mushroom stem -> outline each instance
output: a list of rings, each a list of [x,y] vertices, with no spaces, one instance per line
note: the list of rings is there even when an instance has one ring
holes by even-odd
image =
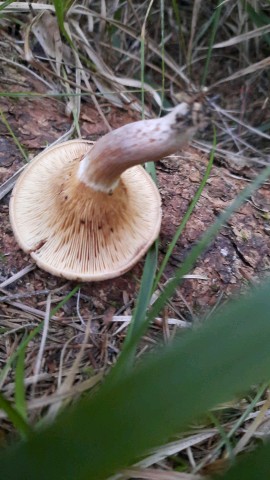
[[[128,124],[113,131],[100,138],[86,155],[81,159],[78,171],[78,176],[79,180],[94,190],[110,193],[116,188],[121,174],[127,169],[136,165],[151,161],[157,161],[164,157],[173,153],[185,144],[189,142],[196,131],[201,125],[201,103],[195,102],[190,104],[183,102],[177,106],[168,114],[161,118],[139,121]]]

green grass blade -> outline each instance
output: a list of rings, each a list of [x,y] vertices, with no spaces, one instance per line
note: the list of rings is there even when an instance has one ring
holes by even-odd
[[[24,148],[21,144],[19,140],[16,136],[11,127],[3,112],[0,107],[0,116],[3,123],[7,129],[13,140],[16,146],[17,146],[21,153],[26,163],[28,162],[28,156]]]
[[[221,2],[216,8],[213,17],[212,29],[207,53],[206,62],[204,68],[203,75],[201,83],[202,86],[205,86],[205,84],[208,72],[209,65],[211,58],[212,53],[212,49],[214,42],[219,22],[221,12],[223,4]]]
[[[32,432],[31,428],[20,413],[18,412],[16,408],[14,408],[10,402],[0,393],[0,409],[2,409],[6,414],[14,426],[20,433],[24,439],[28,438]]]
[[[252,453],[241,458],[239,462],[234,465],[226,474],[218,476],[219,480],[259,480],[266,480],[270,478],[270,446],[269,442],[265,445],[260,447]]]
[[[248,15],[252,21],[257,27],[261,27],[270,23],[270,17],[260,10],[256,11],[249,2],[244,2],[244,7]],[[268,34],[264,34],[266,35],[262,35],[263,41],[264,39],[267,43],[269,47],[270,44],[270,35]],[[258,4],[257,8],[260,8]]]
[[[58,24],[60,31],[63,35],[64,37],[66,34],[66,30],[64,25],[65,17],[65,0],[52,0],[52,4],[54,5],[56,15]]]
[[[110,381],[114,382],[122,378],[128,371],[131,367],[134,361],[137,345],[137,341],[133,341],[133,338],[138,338],[137,333],[142,327],[145,331],[148,326],[148,322],[145,326],[146,316],[146,312],[150,302],[157,263],[158,248],[157,241],[148,252],[144,267],[140,289],[135,309],[123,346],[122,351],[117,361],[116,365],[113,369],[110,376]]]
[[[232,428],[226,433],[227,438],[231,439],[237,431],[246,420],[253,410],[269,385],[269,382],[266,382],[259,386],[256,394],[248,406],[238,420],[234,424]],[[226,440],[223,438],[211,452],[213,459],[216,455],[218,456],[222,449],[226,444],[227,439]],[[200,471],[203,466],[207,464],[207,459],[203,459],[202,462],[199,462],[193,472],[194,473]]]
[[[164,271],[171,255],[175,246],[187,223],[201,195],[207,181],[209,177],[212,167],[214,159],[215,150],[216,142],[216,133],[215,131],[214,136],[213,148],[210,154],[209,162],[207,168],[200,185],[184,216],[182,221],[175,234],[169,246],[156,277],[156,278],[153,290],[156,289]]]
[[[230,459],[233,458],[233,449],[232,444],[229,437],[228,432],[227,432],[219,421],[217,417],[211,412],[209,412],[208,415],[213,424],[216,428],[221,438],[221,443],[225,446],[226,450],[226,454]]]
[[[22,342],[19,346],[17,350],[11,355],[9,357],[5,365],[1,371],[0,372],[0,387],[3,382],[7,374],[13,363],[18,357],[23,349],[26,348],[30,341],[42,330],[44,321],[43,323],[42,321],[37,327],[32,330],[29,334]]]
[[[95,396],[89,399],[85,398],[61,414],[53,425],[42,431],[35,433],[27,442],[14,446],[0,455],[1,473],[5,480],[26,480],[63,480],[105,479],[112,473],[136,460],[151,448],[165,441],[185,428],[201,414],[218,403],[227,401],[253,384],[264,380],[270,377],[270,363],[269,348],[270,326],[269,318],[270,300],[269,292],[270,281],[247,296],[224,307],[223,311],[215,315],[197,330],[187,332],[171,344],[149,358],[130,375],[110,388],[105,384]]]
[[[183,56],[184,62],[186,59],[186,54],[187,50],[185,38],[183,32],[183,28],[181,19],[180,15],[180,11],[181,7],[178,1],[176,0],[172,0],[172,6],[173,12],[178,29],[178,37],[179,51]]]
[[[75,48],[74,47],[73,43],[65,27],[65,15],[69,7],[71,2],[68,0],[52,0],[52,4],[54,5],[56,15],[59,28],[60,31],[63,36],[67,41],[71,47],[71,48]]]
[[[141,286],[135,310],[134,315],[134,321],[131,326],[126,340],[128,345],[135,331],[137,331],[139,324],[147,309],[151,298],[153,281],[157,263],[157,250],[154,244],[150,249],[145,264],[145,266],[142,278]]]
[[[27,416],[27,409],[25,393],[24,379],[25,373],[24,364],[25,366],[25,356],[26,346],[19,349],[19,351],[16,365],[15,376],[15,407],[17,411],[26,422]]]
[[[161,99],[162,105],[164,104],[165,90],[165,28],[164,7],[164,0],[160,0],[160,12],[161,32],[161,62],[162,76],[161,83],[162,81],[161,88]]]
[[[1,6],[0,4],[0,12],[2,11],[8,6],[16,0],[7,0],[3,2]]]

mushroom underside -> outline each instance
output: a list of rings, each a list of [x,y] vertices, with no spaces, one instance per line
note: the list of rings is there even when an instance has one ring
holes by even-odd
[[[17,183],[13,192],[10,207],[11,224],[18,243],[24,251],[28,252],[40,267],[55,275],[78,281],[91,281],[112,278],[122,274],[131,268],[146,252],[158,235],[161,221],[160,197],[157,189],[150,177],[141,166],[132,167],[124,172],[116,189],[110,194],[93,190],[78,180],[76,173],[81,159],[91,147],[91,142],[75,140],[51,148],[37,156],[24,172]]]

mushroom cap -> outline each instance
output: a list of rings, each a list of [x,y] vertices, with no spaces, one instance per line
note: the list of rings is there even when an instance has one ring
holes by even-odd
[[[21,248],[32,256],[39,267],[54,275],[77,281],[95,281],[113,278],[121,275],[133,267],[146,252],[159,234],[161,219],[161,200],[156,186],[147,172],[140,166],[131,167],[122,174],[118,185],[112,194],[93,190],[79,180],[77,174],[80,160],[91,148],[93,142],[81,140],[72,140],[48,149],[37,156],[25,170],[14,187],[10,203],[10,218],[15,237]]]

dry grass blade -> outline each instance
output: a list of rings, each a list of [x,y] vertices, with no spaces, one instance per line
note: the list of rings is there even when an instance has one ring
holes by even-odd
[[[15,274],[11,276],[11,277],[4,281],[0,284],[0,289],[2,289],[22,278],[22,277],[30,272],[36,268],[36,265],[30,264],[32,265],[29,265]]]
[[[260,61],[240,70],[229,76],[220,80],[211,86],[211,89],[215,88],[218,85],[231,81],[238,79],[249,74],[256,73],[260,70],[268,68],[270,64],[270,57],[267,57]]]
[[[19,302],[15,302],[7,300],[5,300],[5,304],[6,303],[26,313],[28,313],[34,316],[34,317],[41,318],[43,321],[45,318],[46,313],[40,310],[29,306]],[[56,316],[51,316],[52,320],[58,320],[58,317]]]
[[[15,183],[25,167],[25,165],[19,169],[16,173],[0,186],[0,200],[1,200],[12,190]]]
[[[81,75],[82,78],[89,92],[91,92],[91,98],[104,123],[104,124],[108,131],[112,130],[110,125],[99,104],[94,94],[93,95],[93,90],[90,83],[84,70],[80,59],[77,53],[78,52],[74,52],[75,59],[79,69],[80,69]]]
[[[130,88],[141,90],[142,88],[152,96],[158,107],[162,107],[160,96],[158,94],[150,85],[144,83],[143,86],[141,81],[132,79],[130,78],[120,78],[113,75],[110,75],[106,73],[107,74],[102,74],[106,77],[105,78],[118,83],[120,85],[127,87],[132,87]]]
[[[167,318],[166,320],[169,325],[176,325],[179,327],[184,328],[188,328],[192,325],[188,322],[175,318]],[[117,322],[122,323],[122,322],[126,323],[126,327],[130,322],[133,316],[129,315],[120,315],[116,316],[112,316],[112,322]],[[162,324],[163,320],[162,318],[158,317],[157,317],[155,321],[156,324],[160,326]]]
[[[78,23],[73,22],[73,26],[74,26],[78,36],[81,40],[81,45],[85,50],[89,58],[94,65],[100,75],[111,82],[110,86],[110,90],[113,94],[110,93],[108,99],[112,99],[114,103],[119,106],[119,101],[121,107],[125,104],[131,104],[131,107],[138,111],[142,111],[137,99],[119,90],[119,85],[122,85],[131,87],[142,88],[141,82],[130,79],[119,78],[115,76],[102,59],[95,51],[87,41],[87,38],[78,24]],[[153,88],[146,84],[145,89],[151,93],[156,101],[160,104],[160,99],[158,95]],[[93,74],[92,77],[97,86],[101,85],[103,93],[106,98],[106,91],[103,87],[102,82],[97,75]],[[117,91],[119,91],[119,95],[115,96]]]
[[[47,148],[50,148],[61,143],[66,141],[70,139],[74,133],[76,127],[74,122],[73,122],[69,130],[62,135],[56,140],[50,144]]]
[[[202,480],[203,476],[184,473],[170,471],[166,471],[159,469],[149,469],[145,470],[137,469],[127,469],[122,472],[126,477],[131,479],[135,479],[139,478],[145,480]]]
[[[47,10],[42,12],[36,17],[34,19],[30,28],[46,54],[48,59],[55,59],[55,62],[50,62],[52,67],[55,71],[59,76],[63,57],[67,64],[69,63],[70,59],[70,50],[68,46],[65,46],[65,51],[61,38],[56,18]]]
[[[37,375],[37,377],[31,376],[30,376],[24,379],[24,386],[27,387],[31,386],[33,383],[34,382],[40,382],[46,380],[50,380],[52,377],[52,375],[48,373],[42,373]],[[12,393],[13,389],[14,391],[15,384],[14,382],[10,382],[8,385],[3,388],[3,391],[8,394],[8,393]]]
[[[46,306],[46,310],[44,320],[44,325],[41,340],[39,349],[34,369],[33,387],[32,394],[33,396],[35,391],[35,387],[38,381],[38,377],[40,372],[43,354],[44,354],[45,345],[48,333],[49,327],[50,316],[51,302],[51,295],[49,294],[47,298]]]
[[[46,10],[55,11],[54,6],[51,5],[47,3],[42,3],[32,2],[31,5],[27,2],[13,2],[5,8],[5,12],[14,12],[19,13],[17,12],[24,13],[30,13],[31,9],[35,11]],[[0,2],[0,6],[4,4],[4,2]]]
[[[268,162],[266,157],[265,161],[260,158],[261,152],[258,152],[258,156],[243,156],[243,152],[235,153],[231,151],[217,147],[215,151],[216,158],[222,158],[229,164],[234,164],[239,167],[242,167],[250,164],[251,162],[262,166],[266,166]],[[198,141],[193,141],[194,148],[198,148],[201,151],[208,153],[211,151],[211,145],[204,142]],[[224,173],[228,176],[232,176],[232,178],[239,178],[246,182],[250,182],[251,180],[247,178],[241,177],[234,175],[228,171]]]
[[[270,401],[269,390],[268,393],[268,397],[264,404],[260,410],[256,417],[250,425],[245,433],[236,445],[233,451],[234,455],[236,455],[243,451],[252,437],[253,437],[256,431],[263,422],[264,421],[269,408],[270,408]]]
[[[196,87],[184,73],[185,66],[181,67],[173,59],[168,53],[165,54],[164,61],[167,67],[171,68],[174,73],[179,76],[184,83],[186,87],[191,89],[192,91],[196,91]],[[106,18],[105,20],[117,28],[133,38],[139,41],[139,36],[136,30],[115,20],[111,18]],[[147,45],[150,51],[154,54],[161,60],[162,55],[159,46],[154,43],[151,39],[148,39]],[[79,13],[83,15],[87,15],[91,14],[96,18],[101,18],[101,16],[94,11],[89,9],[82,8],[78,6],[75,6],[73,11]]]
[[[66,378],[63,383],[59,385],[57,392],[58,395],[66,395],[70,392],[80,365],[90,332],[90,322],[88,322],[86,326],[84,338],[81,347],[77,356],[69,372],[67,373]],[[55,419],[56,416],[63,405],[63,401],[53,402],[46,415],[43,419],[44,423],[51,422]]]
[[[5,63],[6,63],[26,72],[35,78],[36,78],[42,83],[52,92],[57,93],[57,90],[54,84],[49,83],[47,80],[40,76],[34,71],[28,67],[20,63],[4,57],[0,55],[0,60]]]
[[[70,401],[79,396],[78,395],[89,391],[101,382],[104,376],[102,372],[101,372],[87,380],[77,384],[73,385],[67,392],[60,394],[56,393],[31,400],[27,401],[27,409],[31,412],[52,406],[57,403],[61,403],[61,404],[65,401]],[[41,382],[45,380],[50,380],[54,378],[50,375],[46,374],[40,374],[37,380]],[[5,388],[4,392],[12,393],[15,385],[11,383]],[[31,378],[25,380],[25,386],[32,386],[33,377],[29,377]],[[7,418],[5,412],[0,411],[0,419]]]
[[[116,52],[122,54],[120,55],[125,57],[122,61],[123,63],[128,61],[126,60],[128,59],[133,60],[137,63],[140,64],[141,60],[139,56],[134,54],[130,51],[126,51],[123,49],[105,42],[100,42],[101,46],[107,48],[105,49],[113,50]],[[182,89],[182,85],[178,78],[167,71],[165,71],[164,74],[165,78],[172,82],[172,83],[180,89]],[[146,59],[145,64],[148,68],[155,72],[156,72],[161,75],[163,74],[162,69],[157,65]]]
[[[169,456],[174,455],[189,448],[200,444],[214,437],[217,433],[217,429],[212,429],[192,436],[181,439],[177,441],[166,444],[158,449],[153,453],[141,461],[136,464],[136,467],[142,468],[146,468],[160,462]]]
[[[239,35],[229,39],[223,42],[219,42],[219,43],[213,45],[213,48],[216,49],[220,48],[224,48],[238,44],[242,42],[245,42],[253,38],[259,37],[270,32],[270,25],[265,25],[261,27],[244,33],[244,34]]]
[[[198,20],[199,13],[201,6],[201,0],[195,0],[193,6],[192,19],[191,26],[190,37],[188,47],[188,54],[187,52],[188,63],[190,62],[192,54],[193,44],[195,34]]]
[[[237,124],[241,125],[242,126],[246,129],[260,137],[270,140],[270,135],[267,134],[258,129],[255,128],[242,121],[240,118],[236,117],[220,107],[218,105],[214,104],[213,105],[217,113],[219,113],[232,120]]]
[[[39,22],[40,18],[43,16],[44,12],[45,11],[40,11],[37,16],[33,18],[29,24],[26,28],[25,32],[24,45],[24,56],[26,61],[30,63],[32,63],[34,59],[34,57],[30,47],[30,36],[31,30],[34,25]],[[46,44],[47,46],[47,41]]]

